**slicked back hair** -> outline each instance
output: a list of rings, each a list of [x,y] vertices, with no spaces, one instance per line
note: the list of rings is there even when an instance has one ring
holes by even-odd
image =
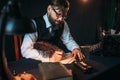
[[[51,0],[50,3],[50,5],[60,7],[63,9],[71,7],[70,6],[69,1],[67,0]]]

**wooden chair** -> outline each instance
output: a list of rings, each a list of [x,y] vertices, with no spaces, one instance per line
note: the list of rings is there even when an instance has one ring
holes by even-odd
[[[21,35],[17,36],[19,35],[14,35],[14,42],[15,50],[15,54],[16,60],[20,60],[22,58],[21,53],[21,48],[20,50],[22,43],[22,36]]]
[[[14,35],[10,36],[6,35],[5,38],[5,50],[6,56],[8,61],[14,61],[22,59],[21,53],[21,49],[20,49],[22,42],[22,36]]]

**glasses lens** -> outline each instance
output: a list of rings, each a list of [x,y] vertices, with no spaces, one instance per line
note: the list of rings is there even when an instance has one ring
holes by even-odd
[[[52,7],[53,10],[56,14],[58,18],[62,18],[61,17],[64,19],[67,19],[67,17],[62,15],[62,14],[59,13]]]

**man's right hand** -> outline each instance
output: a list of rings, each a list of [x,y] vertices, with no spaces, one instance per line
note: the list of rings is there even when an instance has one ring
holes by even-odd
[[[62,64],[70,64],[76,60],[74,56],[71,54],[68,55],[63,59],[60,61]]]
[[[50,57],[50,62],[57,62],[61,61],[64,56],[64,55],[63,51],[55,51]]]

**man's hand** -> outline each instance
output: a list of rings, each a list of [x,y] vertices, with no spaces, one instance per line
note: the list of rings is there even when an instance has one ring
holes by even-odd
[[[63,60],[61,59],[65,56],[64,55],[63,51],[55,51],[50,57],[50,62],[59,62],[61,60]]]
[[[72,51],[72,54],[75,58],[77,55],[80,60],[81,60],[85,58],[84,54],[82,53],[80,49],[76,48]]]
[[[64,52],[59,51],[55,51],[50,58],[50,62],[59,62],[63,64],[70,64],[75,61],[75,58],[70,52],[69,56],[65,57],[63,53]]]

